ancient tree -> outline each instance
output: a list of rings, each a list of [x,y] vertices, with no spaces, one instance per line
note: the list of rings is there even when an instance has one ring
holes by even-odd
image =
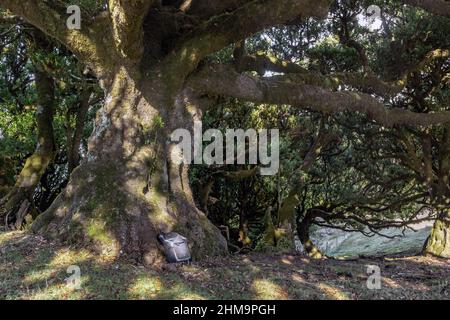
[[[65,9],[60,1],[22,0],[0,0],[0,6],[38,28],[64,45],[95,74],[106,94],[105,104],[98,113],[94,130],[90,139],[88,158],[72,172],[69,184],[48,210],[39,216],[32,226],[33,231],[56,235],[61,238],[81,242],[93,241],[104,250],[122,251],[130,256],[150,264],[160,260],[156,237],[159,232],[177,231],[187,236],[193,246],[192,251],[196,257],[225,254],[228,245],[219,231],[194,204],[188,178],[188,166],[175,164],[170,156],[175,144],[169,141],[170,133],[179,128],[193,130],[193,122],[201,118],[202,112],[199,98],[203,96],[227,96],[257,103],[285,104],[327,113],[348,111],[365,113],[372,119],[386,126],[411,125],[428,125],[450,122],[450,111],[421,114],[398,108],[389,108],[372,94],[396,89],[368,73],[344,74],[327,77],[307,71],[294,64],[264,56],[247,55],[245,50],[237,50],[234,65],[208,64],[205,59],[211,54],[241,41],[254,34],[272,26],[298,22],[310,18],[325,18],[331,4],[329,0],[195,0],[189,1],[167,0],[138,0],[134,1],[110,0],[102,4],[94,17],[82,16],[82,30],[67,29]],[[434,13],[448,16],[449,4],[443,1],[404,1]],[[246,72],[256,70],[261,66],[268,71],[275,71],[283,75],[269,77]],[[341,90],[343,84],[357,90]]]

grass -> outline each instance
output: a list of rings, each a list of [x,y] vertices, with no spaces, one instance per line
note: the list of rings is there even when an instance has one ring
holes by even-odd
[[[158,269],[152,269],[108,256],[99,256],[89,251],[51,242],[41,237],[19,232],[0,232],[0,299],[450,299],[450,268],[448,261],[425,257],[363,259],[352,261],[327,260],[315,261],[300,255],[254,253],[247,255],[231,256],[221,260],[213,260],[187,265],[168,265]],[[382,288],[378,290],[367,290],[367,264],[380,266],[382,278]],[[68,266],[77,265],[81,272],[81,289],[77,290],[68,286],[66,279],[72,275],[67,273]]]

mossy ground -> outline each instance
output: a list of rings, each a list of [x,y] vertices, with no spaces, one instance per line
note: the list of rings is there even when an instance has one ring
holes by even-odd
[[[61,245],[23,232],[0,232],[0,299],[450,299],[450,268],[449,261],[425,257],[386,258],[345,261],[330,260],[314,261],[300,255],[278,254],[255,254],[232,256],[216,260],[179,266],[167,266],[157,270],[111,257],[99,256],[85,249]],[[378,290],[367,290],[367,265],[377,265],[381,268],[382,288]],[[70,276],[66,269],[73,264],[81,268],[81,289],[77,290],[67,287],[65,279]]]

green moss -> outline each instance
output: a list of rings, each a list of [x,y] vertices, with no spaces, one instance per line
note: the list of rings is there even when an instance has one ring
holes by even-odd
[[[98,242],[104,245],[109,245],[115,242],[115,238],[114,237],[111,233],[106,226],[106,222],[104,222],[97,220],[91,219],[88,223],[86,228],[87,236],[91,239],[96,242]]]
[[[64,236],[67,241],[71,243],[79,243],[85,240],[89,240],[102,245],[109,246],[115,243],[115,239],[112,233],[116,226],[121,214],[125,211],[126,197],[117,187],[118,176],[116,167],[111,162],[106,162],[101,165],[94,168],[83,168],[83,172],[79,178],[79,184],[77,192],[87,196],[78,209],[71,218]]]
[[[431,231],[431,233],[425,247],[425,251],[426,253],[445,258],[450,258],[450,238],[449,234],[450,226],[450,222],[443,219],[437,219]]]

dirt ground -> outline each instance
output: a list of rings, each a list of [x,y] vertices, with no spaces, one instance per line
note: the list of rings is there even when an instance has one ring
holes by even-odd
[[[61,245],[23,232],[8,232],[0,231],[0,299],[450,299],[450,261],[422,256],[391,258],[363,259],[348,261],[328,260],[315,261],[298,254],[255,253],[244,255],[236,255],[218,260],[212,260],[186,265],[167,265],[157,270],[112,257],[99,256],[89,251]],[[69,287],[66,282],[80,270],[79,288]],[[381,276],[380,288],[368,289],[368,283],[377,286],[371,270],[379,271]]]

